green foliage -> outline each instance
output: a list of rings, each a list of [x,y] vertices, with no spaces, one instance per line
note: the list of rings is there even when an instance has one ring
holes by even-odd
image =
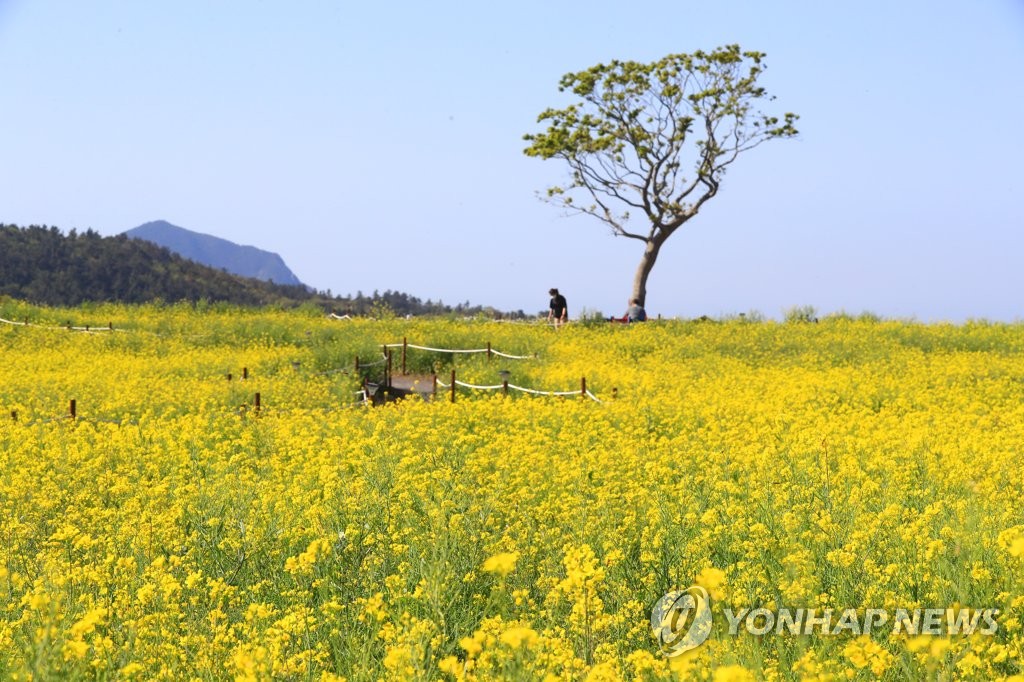
[[[757,324],[765,322],[765,315],[758,310],[753,309],[745,313],[741,312],[734,315],[726,315],[721,318],[721,321],[726,322],[752,323]]]
[[[605,327],[608,325],[608,321],[606,317],[601,311],[593,309],[582,308],[578,319],[578,323],[584,326],[590,326]]]
[[[855,321],[877,323],[882,321],[882,317],[870,311],[864,311],[857,315],[847,312],[844,310],[840,310],[827,315],[823,318],[830,321],[842,321],[851,323]]]
[[[353,296],[339,296],[332,299],[321,299],[324,305],[338,314],[345,314],[353,316],[368,316],[380,318],[382,309],[390,310],[390,316],[424,316],[481,317],[485,319],[510,318],[519,319],[527,317],[523,311],[504,312],[488,306],[473,305],[468,301],[454,305],[448,305],[440,301],[426,300],[398,291],[385,290],[383,293],[376,291],[369,295],[358,292]]]
[[[816,309],[812,306],[806,305],[804,306],[794,306],[786,310],[784,316],[785,323],[815,323],[819,321],[816,315]]]
[[[647,244],[632,297],[645,302],[646,281],[662,245],[677,228],[696,215],[705,202],[716,195],[727,168],[743,153],[769,140],[796,136],[797,114],[767,114],[758,109],[759,102],[773,100],[757,82],[765,67],[763,53],[741,50],[738,45],[727,45],[708,52],[672,54],[653,62],[615,61],[563,76],[558,89],[573,94],[578,100],[561,109],[549,108],[541,113],[537,122],[547,126],[545,131],[524,135],[526,155],[543,159],[560,159],[568,165],[569,177],[565,183],[547,188],[542,198],[570,212],[591,215],[608,225],[616,235],[643,241]]]
[[[763,313],[756,309],[752,309],[745,314],[740,313],[740,317],[746,322],[751,323],[763,323],[766,319]]]
[[[375,319],[382,320],[394,319],[396,316],[394,311],[385,301],[375,300],[369,312],[369,316]]]
[[[549,188],[546,198],[571,210],[590,214],[611,225],[618,234],[642,238],[638,233],[628,232],[629,208],[639,209],[655,231],[673,229],[697,212],[702,202],[713,195],[726,168],[741,152],[772,139],[796,136],[796,114],[768,115],[755,108],[758,100],[772,100],[756,82],[764,69],[764,53],[744,51],[734,44],[706,52],[672,54],[654,62],[613,61],[563,76],[558,89],[572,93],[581,100],[562,109],[546,109],[537,119],[548,126],[545,132],[525,135],[527,155],[545,159],[558,158],[568,162],[572,176],[567,184]],[[613,204],[620,204],[628,210],[618,215],[613,212]],[[577,189],[594,203],[580,204]]]

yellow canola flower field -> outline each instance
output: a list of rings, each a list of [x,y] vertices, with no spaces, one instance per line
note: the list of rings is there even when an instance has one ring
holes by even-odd
[[[724,680],[1021,679],[1024,670],[1024,325],[930,325],[837,317],[814,324],[743,321],[548,326],[469,320],[331,320],[315,310],[243,310],[219,306],[100,306],[57,310],[0,300],[0,324],[0,679],[208,680]],[[530,359],[406,350],[407,372],[482,385],[510,384],[552,391],[576,391],[583,376],[597,400],[458,389],[454,404],[443,386],[434,401],[413,397],[377,408],[358,403],[362,380],[381,377],[382,345],[403,340],[449,350],[491,348]],[[668,657],[651,629],[651,611],[666,593],[694,586],[708,593],[712,623],[706,642]],[[887,610],[887,627],[757,631],[765,617],[729,630],[736,613],[784,608],[834,612]],[[891,614],[923,608],[994,610],[995,632],[929,634],[922,628],[893,631]],[[401,348],[393,348],[392,372],[400,375]]]

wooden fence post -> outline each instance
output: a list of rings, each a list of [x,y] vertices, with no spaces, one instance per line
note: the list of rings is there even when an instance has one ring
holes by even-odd
[[[492,358],[492,346],[490,341],[488,341],[487,344],[487,355],[489,362]]]
[[[76,419],[77,415],[77,409],[76,399],[71,399],[69,405],[69,417],[72,419]]]
[[[401,364],[402,371],[402,375],[405,376],[406,374],[406,368],[407,346],[407,338],[403,335],[402,355]]]
[[[456,397],[456,373],[454,369],[452,369],[450,378],[451,382],[450,389],[450,399],[452,403],[455,403]]]
[[[581,397],[587,397],[586,381],[585,377],[581,377]]]
[[[259,414],[261,407],[261,394],[257,391],[254,396],[254,408],[256,413]]]
[[[243,379],[248,379],[249,375],[247,367],[243,367],[243,371],[242,376]]]

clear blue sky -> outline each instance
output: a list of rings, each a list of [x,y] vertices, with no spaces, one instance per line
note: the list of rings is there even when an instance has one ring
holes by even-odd
[[[538,112],[570,101],[556,90],[560,75],[613,59],[648,60],[734,42],[769,54],[764,81],[780,109],[800,113],[800,139],[767,144],[737,161],[718,196],[665,246],[649,284],[648,310],[670,316],[720,315],[757,309],[771,317],[796,304],[927,320],[1024,319],[1024,2],[1017,0],[720,1],[408,2],[385,3],[157,0],[0,0],[0,222],[96,230],[108,236],[156,219],[278,252],[305,283],[338,293],[392,289],[453,303],[463,300],[532,312],[546,307],[548,287],[561,287],[575,316],[581,307],[622,314],[639,254],[637,243],[615,238],[593,218],[566,218],[534,194],[565,176],[562,165],[524,157],[522,134],[537,130]]]

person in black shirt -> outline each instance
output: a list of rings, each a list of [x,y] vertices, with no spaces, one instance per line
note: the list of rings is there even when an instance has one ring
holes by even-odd
[[[552,288],[548,291],[551,296],[548,318],[549,322],[553,320],[556,327],[568,321],[567,302],[565,297],[560,294],[557,288]]]

